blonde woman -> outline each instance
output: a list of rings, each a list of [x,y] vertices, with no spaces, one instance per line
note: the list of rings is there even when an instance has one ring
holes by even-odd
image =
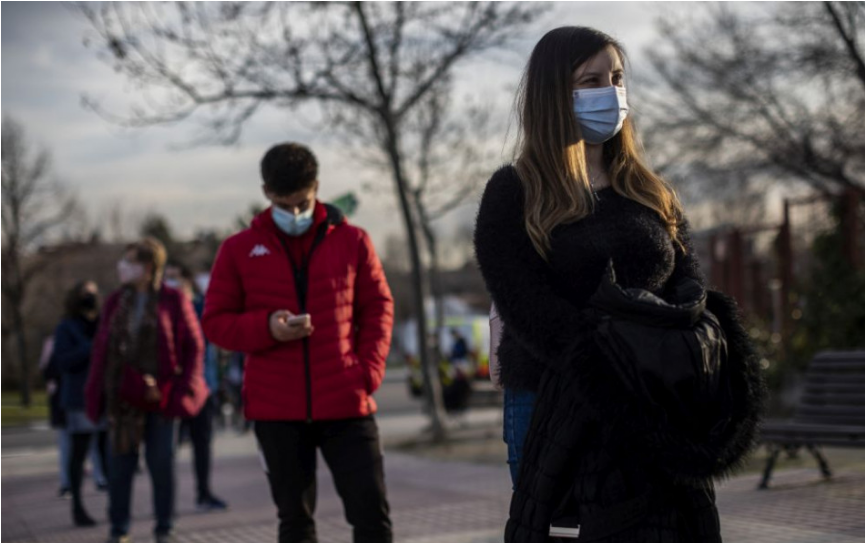
[[[93,343],[90,370],[85,390],[85,404],[88,417],[95,422],[105,415],[109,422],[109,495],[110,543],[130,542],[131,504],[134,477],[142,445],[152,484],[155,521],[154,534],[157,543],[166,543],[172,540],[174,505],[174,420],[197,415],[208,394],[203,377],[203,343],[201,331],[191,300],[175,289],[162,285],[162,279],[166,261],[166,250],[158,240],[148,237],[128,246],[117,266],[120,288],[107,298]]]

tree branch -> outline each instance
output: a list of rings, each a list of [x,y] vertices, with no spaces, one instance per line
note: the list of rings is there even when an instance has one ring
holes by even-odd
[[[831,1],[826,1],[822,3],[830,17],[839,36],[843,42],[850,58],[856,68],[856,73],[859,80],[865,90],[865,60],[858,48],[853,36],[846,31],[840,17]],[[852,10],[853,8],[847,8]]]
[[[358,1],[353,3],[353,8],[358,18],[363,33],[363,37],[367,52],[366,59],[369,64],[369,71],[370,75],[374,81],[381,103],[379,110],[382,115],[389,114],[393,97],[386,90],[379,64],[379,53],[370,29],[366,15],[364,11],[363,2]]]

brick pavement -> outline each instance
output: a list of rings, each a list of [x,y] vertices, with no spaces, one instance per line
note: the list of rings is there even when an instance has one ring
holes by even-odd
[[[865,543],[865,473],[858,471],[842,472],[831,483],[821,483],[814,469],[793,469],[776,472],[773,490],[756,492],[757,475],[740,476],[719,486],[718,500],[726,542],[740,543]],[[386,456],[387,479],[397,541],[409,543],[492,543],[500,540],[510,494],[507,467],[434,461],[390,452]],[[177,543],[275,542],[276,522],[265,479],[253,448],[235,443],[232,451],[226,444],[216,461],[215,489],[232,504],[229,512],[201,514],[194,510],[192,478],[186,452],[178,463]],[[72,529],[68,510],[69,502],[55,498],[56,476],[50,470],[8,470],[10,464],[4,459],[2,486],[2,541],[12,543],[87,543],[104,541],[107,527],[104,522],[92,529]],[[327,471],[321,462],[319,471],[318,530],[322,543],[349,543],[351,536]],[[150,487],[146,474],[136,479],[133,532],[135,542],[150,541]],[[105,496],[87,486],[86,503],[94,516],[105,508]]]

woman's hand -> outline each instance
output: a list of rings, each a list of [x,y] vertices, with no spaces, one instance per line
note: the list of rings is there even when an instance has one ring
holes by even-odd
[[[145,401],[152,403],[157,403],[161,401],[161,393],[158,388],[156,379],[151,375],[147,374],[142,377],[146,385],[145,396],[144,394]]]

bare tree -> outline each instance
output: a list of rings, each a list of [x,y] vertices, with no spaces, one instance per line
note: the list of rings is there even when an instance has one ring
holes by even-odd
[[[236,142],[246,121],[265,105],[291,110],[307,102],[321,105],[324,125],[356,137],[361,143],[379,151],[389,170],[401,211],[412,265],[413,294],[418,320],[418,337],[435,437],[444,438],[441,400],[427,347],[425,315],[423,309],[423,274],[416,231],[417,219],[410,192],[402,139],[408,117],[441,82],[446,80],[459,62],[472,55],[503,46],[519,36],[519,32],[540,13],[536,6],[490,2],[464,3],[262,3],[224,2],[220,3],[122,4],[80,5],[80,9],[96,32],[98,53],[115,66],[117,71],[139,86],[144,99],[124,116],[113,116],[89,101],[96,112],[132,127],[168,123],[194,117],[204,122],[204,139],[225,143]]]
[[[3,326],[14,339],[16,356],[20,371],[21,402],[25,407],[30,405],[30,384],[31,379],[26,320],[23,310],[30,285],[49,261],[35,252],[39,245],[58,237],[71,218],[80,217],[80,211],[73,197],[56,181],[50,176],[51,166],[50,155],[47,150],[34,148],[27,139],[23,127],[10,117],[4,116],[2,122],[2,295],[4,302],[4,312],[11,322],[9,326]]]
[[[410,191],[429,258],[429,287],[435,310],[436,342],[433,346],[438,359],[443,358],[439,342],[445,325],[444,294],[441,276],[440,251],[435,223],[463,205],[495,167],[500,154],[495,151],[491,130],[491,110],[483,105],[471,104],[462,108],[453,108],[453,92],[443,84],[429,94],[410,119],[407,130],[413,145],[407,145],[407,153],[414,169]]]
[[[417,226],[422,236],[428,273],[426,289],[433,301],[435,338],[439,339],[445,323],[444,306],[444,289],[441,277],[441,249],[435,224],[459,208],[472,203],[471,197],[494,169],[500,159],[499,139],[496,131],[502,132],[502,127],[492,121],[492,109],[486,104],[474,102],[467,96],[459,97],[457,106],[449,81],[439,83],[408,117],[403,135],[406,177],[412,204],[416,212]],[[375,170],[387,172],[390,166],[377,153],[362,148],[353,150],[354,159]],[[379,183],[364,183],[365,190],[372,195],[380,194],[383,188]],[[443,357],[440,346],[437,340],[431,346],[438,361]],[[471,239],[471,227],[469,226],[467,239]],[[352,139],[343,143],[352,147]]]
[[[865,112],[865,3],[805,2],[732,7],[725,4],[702,6],[683,16],[666,16],[659,21],[660,43],[648,52],[658,83],[649,97],[652,146],[666,164],[677,164],[673,177],[697,171],[713,180],[697,189],[706,194],[705,188],[740,190],[767,182],[809,186],[822,192],[834,192],[850,187],[865,189],[865,132],[861,130]]]

